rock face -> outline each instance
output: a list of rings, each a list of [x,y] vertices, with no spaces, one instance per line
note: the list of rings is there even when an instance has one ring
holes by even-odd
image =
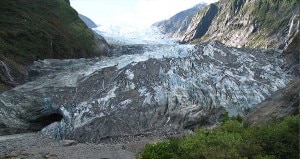
[[[17,87],[0,95],[0,125],[3,131],[11,129],[20,129],[25,131],[36,130],[46,127],[42,132],[49,135],[81,141],[97,142],[104,138],[126,135],[146,134],[153,131],[170,132],[193,128],[200,125],[212,125],[216,123],[220,114],[225,110],[234,115],[254,106],[269,97],[275,91],[286,86],[292,78],[281,69],[284,62],[280,52],[272,51],[265,52],[253,49],[242,49],[230,48],[218,42],[210,42],[202,45],[158,45],[148,46],[147,51],[134,54],[102,59],[56,60],[45,60],[36,62],[32,68],[37,75],[33,81]]]
[[[287,62],[286,63],[284,67],[285,70],[296,77],[300,78],[300,65],[299,61],[300,49],[300,44],[299,46],[300,40],[300,34],[299,32],[289,41],[289,45],[285,49],[283,54]]]
[[[28,82],[28,73],[26,69],[22,67],[16,67],[17,63],[13,61],[6,58],[2,59],[0,57],[0,85],[2,83],[8,87],[12,87],[25,83],[27,80]],[[1,89],[0,90],[0,92],[2,92]],[[4,87],[0,87],[1,88],[3,88]]]
[[[153,25],[153,26],[158,27],[160,31],[168,37],[174,38],[180,40],[181,40],[181,38],[185,33],[194,15],[196,15],[199,11],[200,10],[206,6],[206,4],[205,3],[201,3],[191,8],[176,14],[177,15],[172,16],[170,19],[161,21],[154,24]]]
[[[252,124],[258,124],[265,123],[272,120],[277,119],[282,119],[288,115],[292,115],[299,114],[299,80],[295,79],[286,87],[277,91],[269,98],[256,106],[256,108],[250,111],[245,117],[245,123]]]
[[[211,25],[212,22],[216,15],[217,15],[218,11],[218,7],[214,4],[210,4],[210,5],[205,12],[205,14],[199,19],[192,19],[192,21],[187,31],[189,33],[187,34],[186,34],[183,40],[184,41],[189,41],[190,39],[194,39],[195,37],[200,38],[204,36],[208,30]]]
[[[175,38],[181,38],[182,43],[200,43],[212,40],[217,40],[229,46],[242,47],[277,49],[282,49],[287,46],[289,42],[299,31],[300,16],[299,15],[300,1],[296,0],[287,1],[273,0],[220,0],[220,1],[210,5],[198,12],[192,19],[185,33],[178,37],[179,33],[174,35]],[[166,35],[173,34],[172,30],[168,32],[162,27],[160,27]],[[184,23],[182,27],[187,26]]]

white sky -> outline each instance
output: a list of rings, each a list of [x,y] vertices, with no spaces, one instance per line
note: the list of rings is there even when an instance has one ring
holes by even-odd
[[[96,23],[102,25],[128,24],[135,25],[150,25],[158,21],[162,20],[167,19],[172,16],[179,12],[189,8],[201,2],[210,3],[218,1],[219,0],[70,0],[72,7],[76,9],[79,13],[84,15],[92,19]]]

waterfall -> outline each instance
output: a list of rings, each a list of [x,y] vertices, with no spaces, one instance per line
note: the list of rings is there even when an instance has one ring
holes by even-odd
[[[300,15],[294,15],[292,18],[289,29],[288,33],[285,40],[286,45],[284,49],[286,49],[288,46],[290,42],[290,41],[294,36],[295,35],[299,32],[299,20],[297,20],[297,17]],[[297,23],[297,24],[294,23],[298,22]]]
[[[2,73],[3,73],[0,77],[5,79],[2,80],[7,81],[7,78],[10,82],[14,81],[13,77],[11,76],[9,67],[5,64],[6,63],[0,60],[0,68]]]

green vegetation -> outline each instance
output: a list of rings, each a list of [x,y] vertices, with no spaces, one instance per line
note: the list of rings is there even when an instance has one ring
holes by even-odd
[[[279,158],[299,159],[299,116],[294,116],[292,117],[286,117],[283,121],[271,122],[265,125],[253,126],[246,125],[240,122],[240,118],[227,120],[220,126],[211,130],[198,130],[194,135],[181,138],[173,138],[165,141],[147,145],[142,153],[138,154],[138,158],[143,159],[219,159],[227,158],[234,159],[246,158],[253,159],[275,159]]]
[[[249,46],[252,46],[260,48],[266,48],[264,47],[273,48],[278,48],[279,46],[277,41],[274,37],[282,36],[284,37],[287,32],[285,29],[287,28],[292,17],[295,13],[299,12],[300,2],[299,0],[260,0],[243,9],[243,12],[250,12],[254,16],[254,20],[257,25],[258,23],[259,29],[259,33],[255,32],[253,35],[253,39],[249,41]]]
[[[264,28],[270,31],[269,33],[272,34],[278,32],[280,28],[281,28],[285,27],[288,23],[292,15],[291,13],[295,12],[295,11],[300,4],[300,0],[259,0],[258,2],[253,5],[251,10],[252,10],[253,15],[255,15],[257,21],[261,23],[262,28]]]
[[[0,57],[6,57],[20,64],[28,64],[37,59],[52,58],[74,58],[91,56],[95,53],[93,49],[95,41],[93,34],[79,18],[77,12],[73,9],[63,0],[41,0],[37,1],[29,0],[2,0],[0,3]]]
[[[0,0],[0,60],[8,66],[14,79],[16,84],[9,84],[1,78],[0,81],[0,92],[8,90],[18,84],[21,84],[25,82],[27,77],[27,72],[26,67],[36,60],[48,58],[71,58],[92,57],[102,55],[98,47],[96,38],[93,32],[82,22],[77,13],[69,4],[69,0]]]

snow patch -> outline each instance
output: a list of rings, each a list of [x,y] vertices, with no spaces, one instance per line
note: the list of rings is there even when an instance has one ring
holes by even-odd
[[[140,93],[140,96],[145,96],[147,92],[146,93],[147,89],[144,87],[143,87],[137,91]]]
[[[134,75],[133,71],[132,71],[129,69],[128,68],[125,72],[125,74],[126,74],[128,79],[133,80],[134,79]]]
[[[143,102],[142,106],[150,105],[151,104],[152,96],[150,93],[146,93],[145,95],[146,97]]]
[[[115,86],[106,94],[108,95],[102,98],[98,99],[98,103],[105,102],[109,101],[110,99],[116,97],[115,90],[116,92],[117,86]]]

